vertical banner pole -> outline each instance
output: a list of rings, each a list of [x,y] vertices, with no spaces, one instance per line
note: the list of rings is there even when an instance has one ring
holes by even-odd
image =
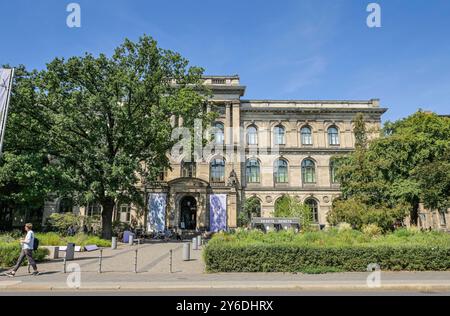
[[[4,110],[3,108],[2,110],[3,112],[0,131],[1,131],[0,146],[0,155],[2,155],[4,137],[7,119],[9,106],[11,92],[12,90],[13,79],[15,71],[15,68],[12,68],[7,93],[7,97]]]

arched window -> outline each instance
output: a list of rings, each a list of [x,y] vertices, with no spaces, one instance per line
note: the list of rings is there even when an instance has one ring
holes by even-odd
[[[312,132],[310,127],[306,126],[301,129],[301,141],[302,145],[311,145],[313,144],[312,139]]]
[[[329,145],[339,145],[340,141],[339,140],[339,132],[337,128],[333,126],[329,128],[328,129],[328,137]]]
[[[274,128],[274,144],[277,145],[285,145],[285,128],[281,125],[279,125]]]
[[[196,163],[194,162],[184,162],[183,160],[181,167],[181,176],[187,178],[195,178],[196,176]]]
[[[330,180],[332,184],[334,184],[338,183],[338,181],[336,171],[336,165],[335,161],[331,160],[330,163]]]
[[[251,126],[247,128],[247,144],[250,145],[257,145],[258,143],[258,132],[256,127],[255,126]]]
[[[260,181],[260,164],[258,160],[256,159],[248,159],[246,165],[246,177],[247,183],[259,183]]]
[[[210,166],[210,178],[211,182],[215,183],[219,182],[220,183],[225,182],[225,160],[222,158],[216,158],[211,161]]]
[[[312,214],[312,220],[316,223],[320,222],[319,221],[318,210],[318,204],[316,200],[311,198],[305,201],[305,206],[306,204],[309,208],[310,207]]]
[[[224,124],[220,122],[216,122],[213,127],[213,138],[216,144],[224,144]]]
[[[274,170],[274,177],[275,183],[288,183],[288,165],[287,161],[282,159],[278,159],[275,163]]]
[[[302,163],[302,173],[303,183],[315,183],[315,162],[310,159],[305,159]]]

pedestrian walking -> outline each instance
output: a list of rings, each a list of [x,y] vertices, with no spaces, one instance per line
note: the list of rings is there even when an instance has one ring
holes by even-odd
[[[37,240],[35,238],[31,223],[27,223],[25,226],[25,230],[27,233],[25,239],[20,240],[22,250],[17,262],[13,269],[5,274],[5,275],[10,277],[14,277],[17,271],[22,264],[25,257],[28,259],[28,262],[32,267],[34,271],[32,274],[35,275],[39,275],[38,269],[34,259],[33,258],[33,250],[35,250]]]

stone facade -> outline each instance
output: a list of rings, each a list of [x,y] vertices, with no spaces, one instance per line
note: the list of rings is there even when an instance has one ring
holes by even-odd
[[[353,152],[355,144],[352,121],[357,113],[363,113],[370,133],[369,137],[378,137],[381,124],[381,116],[387,109],[380,107],[379,100],[353,101],[247,100],[243,99],[246,87],[240,84],[239,76],[205,77],[205,84],[209,86],[213,93],[209,109],[220,113],[216,123],[223,124],[223,142],[227,150],[225,155],[214,153],[195,163],[195,168],[183,168],[183,159],[171,159],[172,170],[167,170],[160,186],[145,188],[146,193],[163,192],[167,194],[168,203],[167,207],[166,226],[172,228],[180,228],[182,208],[187,198],[194,205],[195,229],[209,229],[209,195],[214,194],[227,194],[227,223],[230,228],[236,227],[238,213],[247,198],[256,196],[261,202],[262,216],[272,216],[277,199],[286,194],[290,195],[303,202],[308,201],[316,204],[318,224],[327,225],[326,216],[334,199],[340,194],[339,184],[332,182],[331,156]],[[223,175],[217,179],[212,179],[211,170],[211,161],[225,159]],[[251,159],[259,168],[259,172],[250,172],[250,182],[247,176],[247,163]],[[172,121],[174,125],[182,126],[183,119],[173,117]],[[129,211],[132,218],[135,213],[132,206]],[[302,133],[303,128],[308,128],[310,133]],[[119,218],[121,212],[117,209],[115,216]],[[230,175],[235,176],[235,181],[230,181]],[[80,208],[80,213],[85,214],[85,208]],[[146,218],[140,218],[141,223],[145,224]]]

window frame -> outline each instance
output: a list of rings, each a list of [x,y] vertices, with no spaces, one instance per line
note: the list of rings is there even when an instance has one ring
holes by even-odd
[[[209,166],[210,164],[210,182],[213,183],[225,183],[225,170],[226,162],[224,158],[222,157],[216,157],[211,160]],[[220,178],[219,176],[217,179],[216,174],[218,174],[218,172],[217,171],[213,172],[213,167],[217,168],[218,167],[222,167]],[[220,163],[222,164],[217,164],[218,161],[222,162]]]
[[[305,184],[315,184],[316,182],[316,163],[313,159],[309,158],[305,158],[302,162],[301,165],[302,179],[302,183]],[[306,182],[308,174],[312,179],[312,181],[307,181]],[[312,163],[312,165],[307,165],[308,161]],[[310,173],[311,171],[312,169],[312,173]]]
[[[284,126],[280,124],[278,125],[276,125],[273,130],[274,140],[274,145],[276,145],[281,146],[286,145],[286,130]],[[279,133],[279,131],[282,131],[282,133]],[[280,138],[281,136],[281,140]]]
[[[309,125],[305,125],[307,126],[303,126],[300,130],[300,137],[301,145],[304,146],[311,146],[313,145],[313,141],[312,134],[313,136],[312,129]],[[304,141],[306,136],[308,136],[309,143]],[[304,133],[304,130],[308,130],[310,132],[308,133]]]
[[[277,184],[288,184],[289,182],[289,162],[286,160],[282,158],[280,158],[276,160],[274,166],[274,183]],[[285,173],[284,177],[282,177],[284,181],[280,181],[280,178],[281,180],[279,169],[280,171],[280,167],[282,167],[284,170],[285,168]],[[283,166],[280,166],[279,163],[282,162],[286,164]]]
[[[334,125],[328,127],[327,131],[328,139],[328,145],[331,146],[340,146],[340,132],[338,127]],[[333,133],[330,131],[334,130],[337,132]]]
[[[251,159],[247,159],[246,166],[246,183],[255,184],[255,183],[259,183],[261,182],[261,178],[260,171],[261,165],[259,160],[255,158],[249,158]],[[248,165],[252,162],[256,162],[256,164]],[[256,172],[256,175],[253,174],[252,171]],[[252,180],[255,179],[254,181]]]

